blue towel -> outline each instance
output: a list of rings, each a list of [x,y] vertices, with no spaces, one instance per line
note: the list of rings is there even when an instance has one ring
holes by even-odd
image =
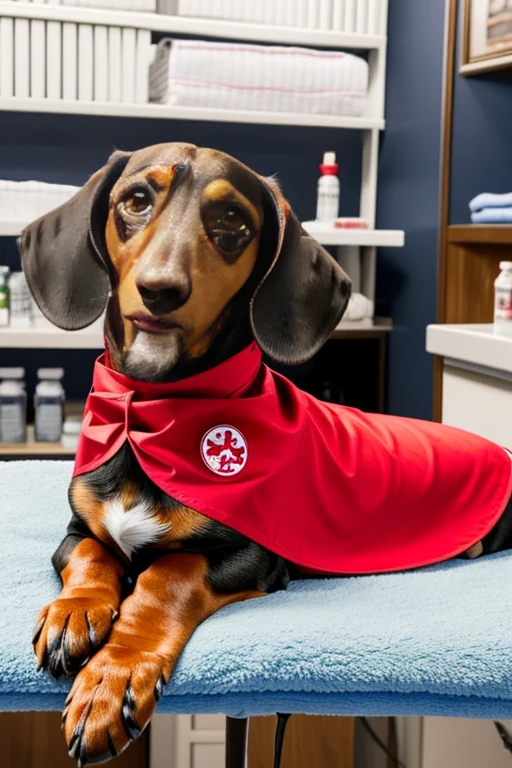
[[[472,223],[491,224],[512,224],[512,207],[498,208],[490,208],[487,208],[471,213],[471,219]]]
[[[470,210],[474,212],[487,208],[503,208],[512,207],[512,192],[503,194],[487,193],[482,193],[473,198],[469,203]]]
[[[173,678],[158,706],[160,712],[191,713],[223,712],[235,716],[272,713],[276,711],[337,714],[414,715],[420,714],[512,718],[512,556],[503,553],[475,561],[457,561],[409,573],[296,582],[285,592],[223,609],[198,628],[182,655]],[[0,548],[2,582],[0,592],[0,710],[62,709],[69,681],[55,681],[44,673],[36,673],[30,642],[33,623],[40,608],[57,595],[60,586],[49,559],[62,537],[68,520],[67,488],[72,471],[69,462],[0,462]]]

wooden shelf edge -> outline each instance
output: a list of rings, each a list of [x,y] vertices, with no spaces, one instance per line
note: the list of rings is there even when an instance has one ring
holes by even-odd
[[[67,457],[71,459],[75,456],[76,450],[65,448],[59,443],[36,442],[34,438],[34,427],[30,424],[27,428],[27,442],[23,443],[0,443],[0,460],[8,457],[23,460],[23,459],[39,457],[50,458],[60,458]]]
[[[329,338],[332,339],[346,339],[351,338],[355,339],[370,338],[377,338],[393,330],[392,318],[382,317],[376,317],[369,321],[343,321],[334,329]]]
[[[449,243],[475,243],[503,245],[508,245],[512,244],[512,225],[504,224],[466,224],[462,225],[451,225],[447,227]]]

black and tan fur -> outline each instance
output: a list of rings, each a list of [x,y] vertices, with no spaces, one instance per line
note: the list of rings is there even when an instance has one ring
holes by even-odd
[[[206,370],[238,352],[254,338],[271,359],[290,364],[306,361],[321,347],[346,308],[351,283],[333,259],[304,233],[273,180],[264,179],[225,154],[185,144],[163,144],[129,154],[116,152],[72,200],[28,227],[20,238],[23,266],[33,294],[45,315],[61,328],[76,329],[92,323],[106,307],[106,334],[114,368],[135,378],[152,381],[175,380]],[[73,513],[68,532],[52,561],[64,584],[59,598],[42,610],[35,629],[34,646],[39,665],[55,676],[77,673],[62,719],[70,752],[81,764],[104,761],[122,751],[146,726],[183,647],[199,623],[223,606],[287,587],[290,567],[282,559],[230,529],[178,504],[153,484],[141,470],[127,444],[107,464],[74,480],[68,493]],[[105,511],[114,498],[127,510],[142,502],[163,528],[158,539],[127,557],[105,527]],[[148,316],[154,324],[148,331],[139,328]]]
[[[130,154],[116,152],[72,200],[26,228],[20,243],[24,271],[43,314],[58,326],[71,330],[88,326],[106,309],[106,334],[114,368],[137,379],[170,382],[208,369],[243,349],[253,338],[270,358],[285,365],[306,361],[320,349],[343,313],[349,298],[350,282],[335,261],[303,231],[273,180],[262,178],[226,154],[185,144],[162,144]],[[33,637],[38,663],[54,675],[77,673],[62,717],[69,750],[81,765],[106,760],[121,752],[146,726],[181,651],[199,623],[224,606],[286,587],[292,566],[240,534],[173,501],[144,475],[127,443],[107,464],[74,480],[68,492],[73,515],[67,533],[52,561],[64,584],[60,597],[41,611]],[[113,501],[127,513],[142,503],[160,532],[157,538],[127,555],[105,525]],[[511,502],[498,524],[468,557],[512,546],[512,506]],[[150,327],[141,331],[141,326],[149,317]]]

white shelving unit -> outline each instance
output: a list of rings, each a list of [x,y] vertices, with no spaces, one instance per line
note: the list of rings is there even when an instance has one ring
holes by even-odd
[[[315,221],[307,221],[302,223],[303,228],[313,237],[324,246],[350,246],[373,247],[403,247],[404,243],[404,232],[401,230],[382,230],[351,228],[337,228],[323,222]]]
[[[172,106],[160,104],[136,104],[108,103],[93,101],[72,101],[10,97],[0,99],[0,111],[14,111],[88,115],[118,117],[224,122],[255,124],[290,125],[365,130],[379,130],[384,128],[384,120],[375,118],[301,114],[295,113],[221,109]]]
[[[350,117],[166,106],[161,104],[132,104],[41,98],[0,98],[0,110],[37,113],[107,115],[121,119],[126,117],[218,121],[240,123],[311,126],[362,131],[362,179],[360,197],[360,216],[367,221],[369,229],[339,229],[317,222],[305,222],[303,227],[323,245],[336,247],[342,264],[359,262],[357,288],[373,300],[375,292],[376,247],[402,247],[404,240],[404,232],[375,230],[379,132],[385,127],[384,113],[387,12],[387,0],[380,0],[379,34],[361,34],[250,23],[220,19],[197,18],[24,2],[0,2],[0,18],[5,17],[63,23],[67,22],[148,30],[152,32],[277,44],[366,51],[369,65],[368,111],[366,117]],[[66,332],[51,328],[24,330],[0,329],[0,347],[102,348],[101,330],[97,327],[78,332]],[[335,334],[390,330],[391,321],[375,319],[341,324]],[[0,236],[17,236],[28,222],[0,219]]]
[[[386,36],[349,33],[326,30],[267,25],[220,19],[198,18],[183,16],[168,16],[159,14],[57,5],[34,5],[30,3],[17,2],[13,8],[12,2],[0,2],[0,16],[20,18],[126,27],[148,30],[163,33],[238,40],[286,45],[364,50],[380,50],[386,47]]]
[[[0,218],[0,236],[13,236],[17,237],[28,223],[30,223],[29,221],[25,221],[10,219],[4,219]]]
[[[404,243],[404,232],[400,230],[375,230],[355,228],[335,228],[323,222],[313,221],[307,221],[302,223],[303,228],[322,245],[333,246],[361,246],[384,247],[402,247]],[[0,236],[18,236],[24,228],[31,222],[27,220],[4,219],[0,218]]]
[[[60,349],[102,349],[104,345],[102,327],[95,322],[94,326],[78,331],[65,331],[53,326],[24,329],[12,328],[0,328],[0,348],[16,348],[33,349],[37,348]]]
[[[78,331],[64,331],[55,327],[33,328],[28,329],[0,328],[0,349],[81,349],[102,350],[104,345],[102,327],[95,324],[95,326]],[[358,321],[342,321],[333,332],[333,338],[341,338],[346,335],[366,334],[370,331],[375,332],[389,332],[392,328],[391,320],[384,318],[375,318]]]
[[[11,2],[0,2],[0,16],[16,19],[43,20],[49,23],[76,23],[148,30],[156,33],[183,34],[200,37],[242,40],[253,42],[367,51],[369,69],[368,109],[365,117],[345,117],[268,112],[172,107],[159,104],[124,104],[60,99],[11,97],[0,99],[0,111],[40,112],[70,114],[107,115],[121,119],[127,117],[217,121],[259,124],[314,126],[363,131],[362,182],[360,200],[360,214],[372,228],[375,222],[379,131],[385,127],[384,114],[387,12],[387,0],[380,0],[379,34],[364,34],[248,23],[236,21],[120,11],[43,4],[32,2]]]

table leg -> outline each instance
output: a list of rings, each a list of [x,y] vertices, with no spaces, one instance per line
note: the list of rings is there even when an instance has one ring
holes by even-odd
[[[246,762],[246,752],[247,738],[248,718],[242,718],[240,719],[236,718],[226,717],[226,768],[245,768]]]

